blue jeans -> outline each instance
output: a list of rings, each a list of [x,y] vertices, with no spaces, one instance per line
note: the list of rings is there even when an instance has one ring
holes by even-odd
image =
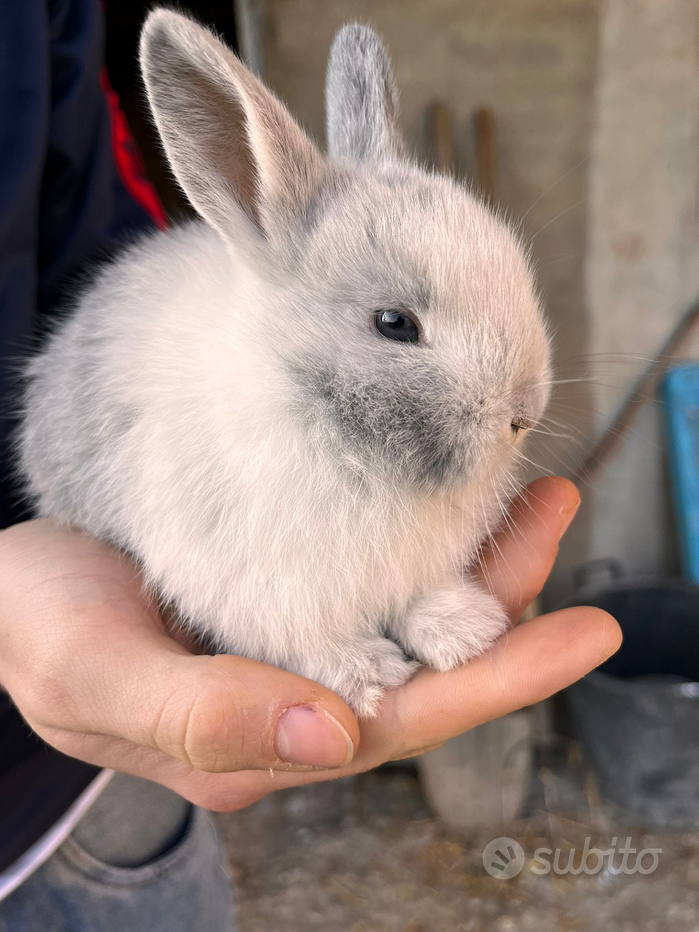
[[[162,790],[135,778],[117,775],[93,810],[88,811],[80,825],[47,862],[0,904],[0,932],[195,932],[235,932],[233,890],[226,854],[211,814],[183,803],[177,797]],[[159,843],[152,835],[172,836],[173,812],[181,824],[177,828],[176,840],[143,862],[137,852],[154,852],[147,846]],[[110,807],[115,817],[113,832],[109,830]],[[153,831],[144,830],[144,821]],[[101,858],[95,852],[107,852]],[[105,833],[115,837],[99,837]]]

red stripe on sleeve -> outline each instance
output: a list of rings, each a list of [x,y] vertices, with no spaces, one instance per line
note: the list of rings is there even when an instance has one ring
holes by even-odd
[[[113,154],[119,176],[128,193],[146,212],[160,229],[167,228],[167,220],[163,206],[152,183],[147,178],[138,148],[132,136],[118,96],[109,83],[106,68],[102,68],[100,83],[108,105],[111,125]]]

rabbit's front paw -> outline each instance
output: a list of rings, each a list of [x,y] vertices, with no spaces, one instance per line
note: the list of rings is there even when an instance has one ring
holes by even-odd
[[[410,678],[419,666],[416,662],[409,660],[399,645],[387,638],[376,635],[342,647],[318,677],[314,677],[341,696],[359,717],[368,718],[376,715],[384,689],[402,685]]]
[[[509,627],[509,620],[502,605],[471,579],[457,581],[452,587],[442,588],[417,600],[394,626],[395,634],[408,651],[423,663],[439,671],[447,671],[480,654]]]

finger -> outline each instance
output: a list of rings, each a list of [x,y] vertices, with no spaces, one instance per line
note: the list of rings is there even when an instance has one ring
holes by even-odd
[[[495,535],[494,542],[486,551],[476,571],[499,601],[505,606],[513,621],[518,620],[525,608],[540,592],[550,572],[558,550],[559,542],[573,518],[580,503],[580,497],[574,485],[563,477],[541,478],[529,485],[511,505],[506,523]]]
[[[337,777],[370,769],[388,760],[416,756],[487,721],[543,700],[579,679],[614,653],[621,644],[621,633],[615,620],[603,611],[587,606],[552,613],[513,629],[486,653],[448,674],[424,669],[405,686],[386,692],[379,717],[362,723],[362,738],[358,753],[347,767],[330,772],[216,775],[187,772],[170,773],[162,780],[183,795],[209,808],[221,809],[236,808],[241,796],[255,798],[280,789]]]
[[[541,701],[576,681],[616,652],[621,643],[621,632],[615,620],[605,612],[592,607],[577,607],[551,613],[512,629],[485,653],[447,674],[424,669],[406,685],[387,694],[380,718],[366,723],[362,733],[362,754],[354,761],[359,765],[361,757],[385,753],[406,757],[437,745],[478,725],[512,711]],[[400,746],[402,736],[409,736],[409,742]]]
[[[314,682],[255,661],[229,656],[193,656],[167,636],[143,600],[140,582],[132,564],[116,557],[111,549],[82,534],[57,527],[51,522],[32,522],[2,542],[0,608],[7,650],[0,661],[0,674],[29,722],[34,726],[126,738],[136,744],[158,750],[197,769],[219,772],[256,768],[339,767],[351,759],[359,739],[356,717],[336,694]]]

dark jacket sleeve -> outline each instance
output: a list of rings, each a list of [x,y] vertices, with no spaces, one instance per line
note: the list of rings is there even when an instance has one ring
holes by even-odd
[[[165,220],[154,192],[140,174],[126,127],[107,85],[103,68],[103,28],[100,0],[4,0],[0,28],[0,528],[27,516],[12,469],[10,443],[19,396],[18,370],[24,355],[31,350],[43,323],[60,310],[75,276],[95,259],[109,254],[118,242]],[[97,768],[66,757],[34,737],[0,687],[0,873],[41,838],[97,774]]]
[[[35,339],[41,322],[59,310],[68,293],[71,280],[94,259],[107,255],[117,242],[163,221],[155,196],[145,180],[129,174],[129,156],[124,151],[123,124],[113,125],[116,114],[103,72],[103,23],[99,0],[26,0],[4,4],[0,40],[0,528],[26,515],[12,474],[10,443],[18,397],[17,369]]]

